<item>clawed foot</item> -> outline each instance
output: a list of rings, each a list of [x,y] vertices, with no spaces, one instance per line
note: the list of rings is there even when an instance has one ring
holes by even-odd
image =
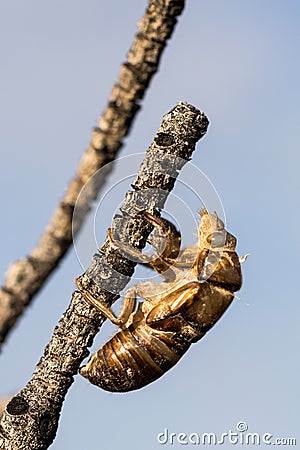
[[[146,211],[142,212],[144,218],[152,224],[156,229],[152,237],[148,241],[156,250],[157,254],[145,255],[139,250],[134,248],[128,244],[116,240],[112,234],[112,230],[108,229],[108,236],[112,244],[119,250],[124,253],[124,256],[133,258],[134,261],[138,263],[144,264],[161,274],[167,271],[174,263],[179,254],[181,242],[181,237],[180,233],[173,224],[166,219],[158,217]],[[170,273],[167,278],[170,278]]]

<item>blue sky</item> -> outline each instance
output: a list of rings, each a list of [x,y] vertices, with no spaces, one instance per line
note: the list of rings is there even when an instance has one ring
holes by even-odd
[[[161,64],[120,156],[126,156],[146,151],[160,123],[162,116],[180,100],[188,101],[206,113],[210,120],[209,132],[198,145],[192,162],[208,177],[220,196],[226,215],[228,230],[238,237],[238,253],[252,255],[243,266],[244,284],[239,296],[225,316],[202,341],[192,347],[180,363],[160,380],[140,391],[124,395],[113,395],[97,389],[78,376],[67,396],[56,440],[51,448],[57,450],[90,448],[161,449],[156,436],[166,428],[171,432],[220,433],[235,430],[237,422],[246,421],[249,432],[270,433],[277,437],[298,437],[299,363],[299,303],[298,299],[299,213],[299,33],[300,6],[298,1],[257,0],[246,2],[217,0],[209,2],[188,1]],[[11,262],[26,255],[35,244],[68,183],[89,140],[91,129],[102,111],[135,32],[137,23],[147,3],[135,0],[130,2],[64,1],[41,2],[13,0],[0,5],[0,47],[2,64],[0,80],[1,166],[1,252],[0,267],[3,274]],[[68,305],[76,276],[83,272],[74,250],[72,250],[26,312],[9,338],[1,355],[0,396],[18,390],[27,382],[59,318]],[[80,248],[86,248],[86,259],[103,240],[112,216],[103,203],[101,220],[96,220],[97,205],[80,237]],[[96,338],[94,350],[114,331],[107,323],[102,336]],[[195,214],[200,205],[195,197],[185,200]],[[119,204],[127,187],[113,191],[114,201]],[[115,166],[114,179],[124,165],[124,160]],[[192,243],[194,230],[185,236],[186,243]],[[89,233],[95,219],[96,239]],[[182,448],[178,443],[168,447]]]

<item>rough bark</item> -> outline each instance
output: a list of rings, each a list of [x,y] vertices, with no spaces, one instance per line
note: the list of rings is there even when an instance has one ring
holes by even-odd
[[[105,318],[77,291],[72,294],[72,299],[69,307],[60,320],[29,383],[10,401],[4,410],[0,424],[0,448],[4,450],[16,450],[21,448],[25,450],[46,449],[53,442],[56,433],[61,409],[66,393],[73,382],[82,361],[89,353],[87,348],[92,345],[93,339]],[[147,204],[147,210],[156,211],[162,209],[169,193],[173,187],[180,169],[190,159],[196,143],[206,132],[208,121],[204,114],[189,104],[179,102],[163,119],[157,134],[146,155],[133,186],[134,190],[127,193],[120,209],[121,213],[114,218],[112,226],[114,235],[123,242],[129,242],[134,248],[142,249],[151,230],[141,213]],[[118,298],[118,293],[124,288],[134,271],[135,263],[119,252],[108,237],[98,253],[94,255],[91,266],[81,277],[83,287],[110,304]]]
[[[26,258],[17,261],[10,266],[7,272],[4,284],[0,291],[0,347],[9,332],[25,309],[64,256],[72,243],[72,216],[77,197],[87,180],[102,167],[115,159],[125,137],[128,133],[138,110],[140,102],[143,97],[152,77],[156,73],[163,50],[174,29],[176,22],[176,17],[182,12],[184,5],[184,0],[149,0],[148,6],[144,16],[138,24],[139,31],[135,36],[127,57],[127,61],[121,67],[118,83],[114,85],[106,108],[96,127],[93,131],[90,143],[79,164],[76,175],[71,182],[67,189],[64,197],[59,204],[52,217],[49,225],[44,232],[37,245]],[[77,219],[75,233],[79,230],[108,173],[108,171],[102,179],[98,178],[98,184],[94,184],[92,189],[86,197],[86,202],[82,206],[81,211],[77,210]]]

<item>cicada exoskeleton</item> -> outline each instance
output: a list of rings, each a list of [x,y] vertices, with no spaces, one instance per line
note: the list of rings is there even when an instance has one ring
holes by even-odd
[[[93,355],[85,366],[79,372],[92,383],[110,392],[125,392],[138,389],[156,380],[176,364],[192,343],[197,342],[220,318],[234,299],[234,293],[241,288],[242,278],[239,258],[236,252],[236,238],[225,230],[223,223],[216,214],[210,214],[203,208],[200,212],[200,221],[198,231],[198,240],[195,245],[179,252],[180,242],[180,234],[172,224],[165,219],[158,218],[149,213],[144,214],[145,218],[162,231],[166,238],[164,249],[155,260],[147,264],[160,273],[167,269],[167,279],[159,284],[147,282],[129,288],[125,293],[123,307],[120,315],[117,319],[110,309],[82,288],[81,281],[77,278],[77,285],[82,294],[98,308],[103,314],[120,327],[116,334]],[[144,299],[134,311],[136,296]],[[120,248],[126,251],[120,243]]]

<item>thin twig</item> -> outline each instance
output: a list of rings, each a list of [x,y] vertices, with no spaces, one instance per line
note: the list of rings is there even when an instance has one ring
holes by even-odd
[[[82,361],[89,354],[87,347],[91,346],[93,339],[105,318],[78,292],[74,292],[69,308],[63,315],[54,331],[53,335],[27,386],[9,402],[4,411],[0,425],[0,447],[5,450],[28,449],[46,449],[53,441],[56,433],[60,412],[64,398]],[[156,137],[147,152],[136,179],[133,185],[134,191],[127,192],[125,199],[120,209],[122,213],[114,218],[112,227],[119,240],[130,243],[135,248],[143,248],[152,229],[139,212],[146,208],[151,211],[163,208],[165,201],[174,184],[180,169],[190,159],[196,143],[206,132],[208,121],[204,114],[187,103],[178,103],[176,107],[164,116]],[[104,244],[94,256],[91,267],[81,276],[81,284],[94,295],[111,304],[118,297],[118,293],[124,288],[133,273],[136,263],[129,260],[119,252],[108,237]]]
[[[76,175],[71,182],[67,189],[64,197],[59,204],[37,246],[30,252],[28,257],[17,261],[10,266],[7,272],[4,284],[0,291],[0,347],[17,320],[63,257],[72,243],[72,217],[76,200],[82,188],[90,177],[109,162],[114,160],[123,143],[124,137],[128,134],[137,112],[140,108],[139,104],[144,95],[152,77],[157,71],[162,52],[175,27],[177,17],[182,12],[184,5],[184,0],[149,0],[148,7],[144,16],[139,23],[139,32],[135,36],[128,54],[127,62],[121,66],[118,83],[114,85],[108,104],[104,112],[92,134],[91,141],[79,164]],[[106,175],[95,184],[87,196],[81,210],[77,210],[77,220],[73,231],[77,232],[81,226],[108,174],[108,170]]]

